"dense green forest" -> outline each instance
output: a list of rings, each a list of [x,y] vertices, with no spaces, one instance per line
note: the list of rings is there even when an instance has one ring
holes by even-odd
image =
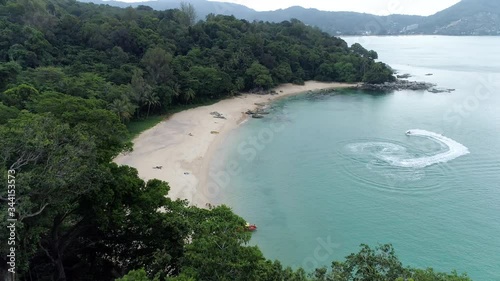
[[[209,15],[205,21],[195,22],[196,12],[189,4],[180,10],[155,11],[145,6],[123,9],[102,5],[88,4],[65,0],[38,1],[26,0],[4,1],[0,11],[1,18],[0,51],[0,71],[2,75],[0,90],[4,91],[24,83],[33,87],[46,99],[49,92],[53,96],[60,92],[71,97],[103,101],[102,105],[116,113],[124,121],[136,117],[163,112],[173,105],[204,102],[229,96],[244,90],[265,89],[284,82],[302,83],[307,80],[354,82],[360,81],[380,82],[392,79],[391,70],[383,64],[374,62],[377,54],[361,47],[349,48],[345,42],[295,20],[279,23],[249,22],[232,17]],[[3,106],[13,106],[12,102],[2,98]]]
[[[349,48],[344,42],[294,20],[277,24],[258,22],[252,23],[225,16],[209,16],[206,21],[194,23],[192,6],[184,6],[181,10],[153,11],[147,7],[122,9],[63,0],[0,0],[0,162],[2,211],[0,215],[0,277],[4,280],[193,280],[396,280],[469,280],[459,276],[403,267],[388,244],[372,250],[367,246],[331,267],[307,273],[303,270],[284,267],[279,262],[265,259],[257,247],[247,245],[252,234],[244,230],[245,221],[225,206],[203,209],[190,206],[187,201],[167,199],[169,184],[156,180],[142,181],[134,168],[113,164],[112,159],[119,153],[131,148],[125,123],[131,119],[145,118],[181,104],[215,100],[254,88],[265,89],[284,82],[300,83],[307,79],[379,82],[392,79],[392,71],[385,64],[373,62],[377,54],[358,45]],[[15,238],[7,226],[13,225],[7,219],[15,219]],[[16,275],[7,278],[14,261]],[[15,261],[9,256],[15,247]]]

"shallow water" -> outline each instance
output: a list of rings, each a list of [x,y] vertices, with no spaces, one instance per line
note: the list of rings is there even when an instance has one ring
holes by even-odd
[[[308,270],[318,266],[329,266],[331,262],[358,250],[359,244],[392,243],[404,264],[421,267],[433,266],[436,270],[466,272],[475,280],[500,280],[500,84],[500,37],[455,37],[417,36],[413,37],[393,37],[345,38],[350,43],[359,42],[368,48],[378,50],[380,59],[401,72],[415,75],[411,79],[437,83],[439,87],[455,88],[456,92],[439,94],[405,91],[385,94],[346,90],[320,95],[305,95],[284,99],[273,104],[272,114],[262,120],[250,120],[230,136],[220,150],[220,158],[214,161],[211,174],[218,175],[230,163],[234,171],[221,189],[219,201],[228,204],[240,215],[259,226],[251,242],[259,245],[268,259],[279,259],[286,265],[301,266]],[[415,134],[405,135],[409,129]]]

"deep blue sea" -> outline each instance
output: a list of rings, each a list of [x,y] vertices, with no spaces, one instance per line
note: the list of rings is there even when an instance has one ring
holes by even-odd
[[[272,104],[271,114],[262,120],[250,120],[232,133],[219,150],[219,158],[214,161],[212,172],[221,171],[229,163],[240,168],[231,175],[230,184],[221,191],[220,202],[232,207],[236,213],[259,226],[250,242],[259,246],[267,258],[279,259],[286,265],[301,266],[310,271],[315,267],[330,266],[332,260],[338,260],[359,249],[360,244],[392,243],[404,264],[419,267],[432,267],[437,270],[467,272],[474,280],[483,281],[500,280],[500,37],[464,37],[411,36],[407,37],[344,37],[349,44],[359,42],[368,49],[375,49],[381,59],[399,72],[413,74],[412,80],[433,82],[444,88],[454,88],[455,92],[438,94],[422,91],[402,91],[390,93],[365,92],[356,90],[341,90],[326,94],[306,94],[280,100]]]

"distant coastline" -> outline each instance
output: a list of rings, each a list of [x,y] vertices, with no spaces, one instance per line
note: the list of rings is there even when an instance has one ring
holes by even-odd
[[[344,88],[356,88],[359,84],[339,83],[329,83],[309,81],[302,85],[284,84],[274,89],[279,95],[262,95],[245,93],[236,97],[224,100],[212,105],[199,107],[180,112],[140,135],[133,140],[135,151],[119,155],[114,161],[118,164],[131,166],[137,169],[141,178],[147,180],[156,178],[168,182],[170,186],[169,197],[173,199],[186,199],[193,205],[204,207],[214,202],[212,194],[205,189],[208,179],[208,171],[212,157],[222,141],[226,138],[228,133],[239,126],[248,116],[244,113],[248,110],[254,110],[258,104],[268,103],[284,97],[301,94],[306,92]],[[210,113],[217,112],[223,115],[226,119],[215,118]]]

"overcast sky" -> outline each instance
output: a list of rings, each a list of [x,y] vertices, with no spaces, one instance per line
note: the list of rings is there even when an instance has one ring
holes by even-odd
[[[372,0],[214,0],[220,2],[229,2],[241,4],[259,11],[272,10],[294,6],[301,6],[307,8],[316,8],[321,10],[334,11],[349,11],[362,12],[380,15],[397,14],[426,15],[431,15],[452,5],[459,2],[461,0]],[[139,2],[148,0],[118,0],[125,2]]]

